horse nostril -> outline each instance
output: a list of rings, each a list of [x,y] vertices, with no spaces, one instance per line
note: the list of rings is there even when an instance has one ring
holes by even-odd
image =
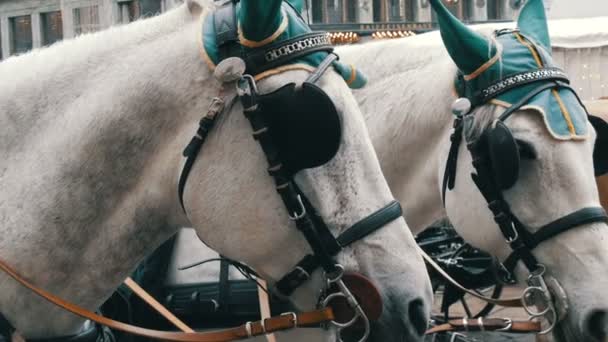
[[[608,315],[608,311],[604,310],[595,310],[589,314],[586,319],[584,329],[595,341],[600,342],[605,341],[608,336],[607,331]]]
[[[408,312],[409,318],[417,333],[421,336],[424,334],[427,328],[427,324],[426,315],[422,299],[415,299],[409,303]]]

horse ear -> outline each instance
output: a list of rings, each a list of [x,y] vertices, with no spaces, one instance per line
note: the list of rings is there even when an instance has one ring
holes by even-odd
[[[291,4],[292,7],[298,11],[301,15],[304,9],[304,0],[287,0],[288,3]]]
[[[189,10],[191,14],[194,18],[199,18],[203,11],[203,6],[197,1],[199,0],[187,0],[186,2]]]
[[[238,16],[242,35],[241,38],[256,42],[260,42],[274,35],[282,25],[282,20],[281,8],[282,0],[240,0],[241,7]],[[245,42],[241,41],[242,45]]]
[[[518,27],[523,34],[533,39],[538,44],[542,45],[547,52],[551,53],[551,44],[547,20],[544,4],[542,0],[528,0],[522,8],[518,18]]]
[[[497,53],[497,49],[487,38],[476,32],[470,29],[450,13],[440,0],[429,0],[437,15],[441,36],[445,46],[452,59],[464,74],[470,74],[474,72],[483,65]]]

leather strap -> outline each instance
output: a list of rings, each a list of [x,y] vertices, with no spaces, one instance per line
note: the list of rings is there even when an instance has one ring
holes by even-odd
[[[173,314],[154,298],[146,291],[137,284],[132,278],[128,277],[123,283],[129,288],[140,298],[171,323],[183,332],[190,333],[195,332],[191,328]]]
[[[187,158],[179,178],[178,187],[178,193],[180,204],[184,212],[186,212],[183,199],[186,184],[191,170],[204,143],[215,122],[216,117],[224,110],[226,101],[220,97],[215,97],[210,104],[207,113],[203,116],[199,122],[199,128],[194,136],[183,152],[183,156]],[[222,91],[220,91],[221,96]]]
[[[332,321],[335,317],[331,308],[296,314],[290,313],[256,322],[250,322],[235,328],[205,333],[192,333],[160,331],[138,327],[113,320],[94,313],[88,310],[64,300],[34,285],[22,277],[2,260],[0,260],[0,268],[6,273],[22,285],[51,303],[56,305],[72,313],[113,329],[148,338],[179,342],[225,342],[257,336],[277,331],[292,329],[296,327],[309,327],[316,326],[321,323]]]
[[[466,288],[460,284],[455,280],[436,263],[427,253],[418,246],[417,247],[426,262],[434,269],[446,280],[458,289],[472,296],[488,303],[505,307],[523,307],[523,305],[521,297],[514,298],[510,298],[496,299],[488,297],[481,295],[474,291],[470,290]]]
[[[495,318],[480,318],[474,319],[469,319],[465,318],[461,319],[451,320],[444,324],[439,325],[427,330],[425,334],[431,334],[447,332],[451,332],[470,331],[474,332],[481,331],[501,331],[511,333],[537,333],[541,331],[541,323],[536,321],[513,321],[509,319]]]
[[[384,207],[358,222],[344,232],[335,239],[339,245],[338,249],[332,251],[332,255],[336,255],[342,249],[378,230],[387,224],[402,216],[402,209],[399,201],[393,201]],[[320,266],[320,261],[313,255],[306,255],[292,270],[278,281],[275,286],[278,291],[283,295],[288,296],[299,286],[308,280],[313,272]]]

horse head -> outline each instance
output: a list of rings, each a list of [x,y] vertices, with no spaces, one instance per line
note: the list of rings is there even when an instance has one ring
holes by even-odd
[[[381,226],[354,239],[352,245],[346,246],[344,232],[373,213],[386,207],[393,199],[380,168],[359,109],[349,87],[363,87],[366,79],[355,68],[338,63],[329,46],[326,35],[312,32],[295,8],[280,0],[264,1],[244,0],[202,15],[203,44],[201,54],[222,81],[225,110],[220,114],[189,174],[183,190],[183,204],[189,222],[206,243],[221,254],[250,266],[283,296],[289,297],[299,310],[316,308],[336,266],[365,275],[378,287],[385,306],[371,326],[371,339],[380,341],[421,340],[429,316],[431,292],[424,264],[416,252],[415,243],[402,217],[394,217]],[[195,1],[188,7],[196,10]]]
[[[459,70],[454,89],[461,98],[454,106],[456,129],[452,145],[441,157],[447,159],[444,181],[444,199],[448,216],[466,240],[496,253],[508,270],[520,261],[517,275],[520,280],[528,279],[528,286],[541,277],[546,284],[545,293],[550,293],[552,304],[544,303],[548,328],[557,327],[554,331],[556,337],[570,341],[600,341],[605,339],[607,305],[602,300],[608,279],[602,274],[608,263],[606,215],[599,205],[598,193],[594,180],[594,147],[596,132],[575,90],[570,87],[568,78],[553,62],[545,9],[541,0],[529,0],[521,10],[516,30],[498,30],[490,38],[477,33],[460,22],[437,0],[430,2],[436,11],[444,45]],[[469,229],[465,227],[497,227],[501,229]]]

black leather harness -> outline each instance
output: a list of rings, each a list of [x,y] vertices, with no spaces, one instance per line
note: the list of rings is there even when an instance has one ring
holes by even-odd
[[[539,263],[532,252],[539,244],[582,225],[600,222],[608,222],[608,217],[604,209],[600,207],[591,207],[583,208],[547,224],[539,229],[534,233],[514,215],[502,194],[503,188],[492,172],[492,156],[487,144],[488,132],[483,132],[478,140],[467,142],[467,147],[472,157],[476,173],[471,175],[473,180],[485,199],[497,225],[512,249],[512,253],[508,257],[501,265],[500,274],[503,282],[512,282],[514,278],[513,272],[519,260],[522,260],[528,269],[532,273],[539,268]],[[569,85],[569,80],[561,70],[554,68],[546,68],[534,72],[508,77],[506,82],[502,80],[477,94],[470,94],[468,99],[472,105],[469,111],[457,115],[454,122],[454,130],[451,136],[451,143],[443,179],[442,190],[442,196],[445,204],[446,191],[454,189],[459,147],[462,141],[465,125],[471,125],[474,119],[474,108],[484,104],[491,99],[517,87],[534,83],[539,85],[500,115],[497,121],[501,125],[515,112],[537,95],[546,90],[564,88],[570,89],[577,97],[576,93]],[[584,107],[583,103],[579,100],[580,104]]]
[[[295,268],[275,284],[277,289],[282,295],[288,296],[299,286],[308,280],[313,272],[320,267],[330,275],[339,270],[334,257],[344,248],[374,232],[394,220],[402,216],[402,210],[398,201],[393,201],[386,206],[352,226],[336,238],[332,233],[294,181],[292,173],[287,171],[280,157],[280,148],[272,138],[264,106],[258,101],[263,95],[259,94],[253,77],[246,75],[237,83],[237,92],[243,107],[244,112],[252,127],[254,137],[260,145],[267,159],[269,166],[268,171],[275,181],[276,188],[291,218],[300,232],[304,235],[313,253],[304,257]],[[301,56],[319,51],[330,52],[326,58],[307,79],[304,84],[314,85],[337,58],[332,52],[326,33],[312,33],[261,48],[248,53],[239,45],[236,33],[235,13],[235,2],[231,1],[218,10],[214,21],[218,35],[218,46],[222,59],[230,57],[241,57],[246,63],[246,73],[255,74],[289,62]],[[188,176],[205,140],[213,126],[216,114],[202,117],[196,134],[184,151],[186,162],[180,177],[179,190],[180,201],[183,207],[183,195]],[[232,28],[230,30],[219,30],[219,26]]]

